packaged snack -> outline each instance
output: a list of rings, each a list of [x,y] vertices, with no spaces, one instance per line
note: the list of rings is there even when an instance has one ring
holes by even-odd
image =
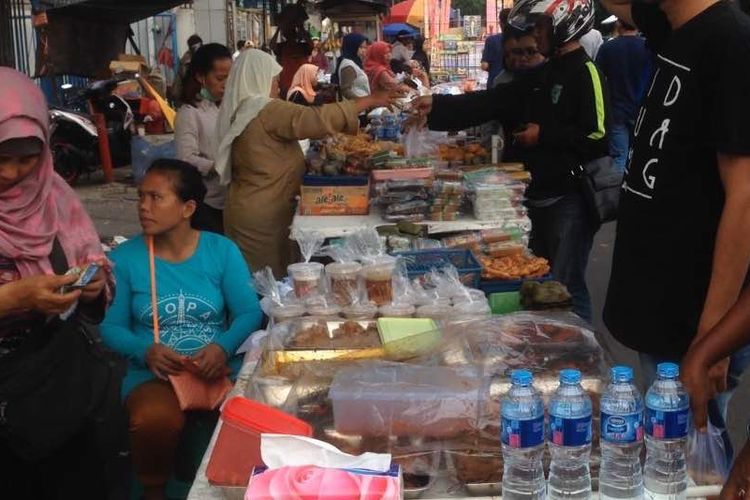
[[[362,275],[365,281],[365,287],[367,294],[369,300],[380,306],[392,302],[393,296],[393,279],[396,263],[396,259],[392,258],[384,258],[379,262],[364,266],[362,270]]]
[[[298,298],[303,298],[309,295],[317,293],[321,285],[321,281],[323,277],[324,266],[316,262],[303,262],[289,265],[287,269],[289,275],[293,282],[295,294]]]
[[[326,273],[330,281],[330,291],[335,301],[340,305],[344,306],[352,303],[354,299],[358,294],[359,284],[359,277],[362,265],[355,263],[346,263],[337,262],[326,265],[325,269]]]

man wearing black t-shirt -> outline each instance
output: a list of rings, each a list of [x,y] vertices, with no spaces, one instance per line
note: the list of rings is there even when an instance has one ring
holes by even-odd
[[[694,340],[707,333],[735,303],[748,270],[750,256],[750,62],[750,19],[730,0],[603,0],[604,6],[621,19],[637,26],[646,36],[649,47],[656,52],[655,72],[635,124],[635,136],[623,187],[611,278],[604,314],[605,323],[616,338],[639,352],[646,382],[652,380],[655,361],[680,359]],[[717,393],[727,390],[728,360],[711,369]],[[737,375],[746,363],[735,363],[730,372]],[[728,397],[719,403],[725,413]]]

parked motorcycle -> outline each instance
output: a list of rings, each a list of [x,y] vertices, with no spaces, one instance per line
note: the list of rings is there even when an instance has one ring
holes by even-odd
[[[85,88],[73,93],[69,89],[64,89],[65,107],[52,106],[49,111],[50,121],[51,147],[55,170],[70,184],[74,184],[81,174],[90,174],[101,168],[98,133],[97,127],[91,114],[77,111],[81,109],[90,109],[104,115],[106,124],[113,167],[128,165],[130,161],[131,128],[134,118],[133,112],[127,102],[119,96],[111,94],[118,84],[117,79],[93,82]]]

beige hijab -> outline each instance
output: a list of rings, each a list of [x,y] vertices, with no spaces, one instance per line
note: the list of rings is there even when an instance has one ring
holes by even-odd
[[[225,185],[230,183],[232,170],[231,159],[232,144],[258,114],[271,100],[270,94],[272,85],[272,80],[281,72],[282,68],[273,57],[260,50],[248,49],[242,52],[233,65],[222,101],[217,122],[217,139],[218,147],[215,163],[215,168],[220,177],[221,183]]]

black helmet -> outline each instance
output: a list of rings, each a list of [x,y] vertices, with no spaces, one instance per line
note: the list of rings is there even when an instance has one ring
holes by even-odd
[[[568,42],[579,39],[594,27],[595,15],[593,0],[517,0],[509,16],[509,23],[512,27],[524,31],[532,29],[540,16],[546,16],[552,19],[554,44],[558,47]]]

